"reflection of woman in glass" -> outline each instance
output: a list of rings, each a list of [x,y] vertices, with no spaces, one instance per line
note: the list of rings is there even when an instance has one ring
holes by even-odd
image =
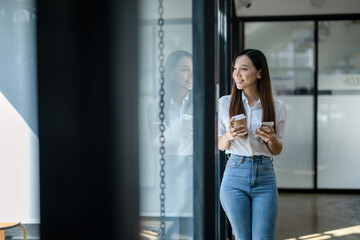
[[[269,240],[274,239],[278,207],[278,196],[276,180],[271,157],[278,154],[282,151],[284,134],[286,109],[282,101],[273,98],[272,93],[268,65],[264,54],[258,50],[248,49],[240,52],[235,56],[233,63],[233,78],[234,82],[231,94],[220,98],[219,105],[218,148],[232,154],[226,166],[220,190],[220,199],[224,210],[231,224],[236,239],[251,240]],[[245,114],[247,123],[239,126],[234,127],[234,115]],[[275,122],[274,127],[269,126],[262,128],[258,127],[261,122],[271,122]]]
[[[165,166],[166,176],[165,180],[166,184],[165,192],[166,198],[165,202],[166,216],[173,217],[183,217],[173,226],[177,225],[180,229],[173,229],[168,231],[167,236],[176,233],[184,234],[188,235],[192,234],[192,220],[193,204],[192,200],[193,162],[193,129],[192,125],[193,111],[192,91],[193,83],[193,70],[192,55],[186,51],[174,51],[167,57],[165,65],[165,106],[164,110],[165,114],[165,133],[166,162]],[[158,119],[159,107],[159,103],[155,102],[149,109],[150,122],[154,123],[150,128],[154,141],[158,142],[159,134]],[[153,146],[155,153],[159,152],[158,146]]]

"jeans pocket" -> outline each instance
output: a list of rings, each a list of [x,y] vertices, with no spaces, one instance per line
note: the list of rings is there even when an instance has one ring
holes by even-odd
[[[267,161],[263,162],[263,166],[265,171],[274,171],[273,164],[274,163],[270,160],[271,161]]]
[[[242,161],[238,161],[230,159],[227,161],[226,168],[235,168],[240,166],[238,165],[240,165]]]

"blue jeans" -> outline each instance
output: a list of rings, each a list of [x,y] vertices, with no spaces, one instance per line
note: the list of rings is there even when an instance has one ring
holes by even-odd
[[[227,163],[220,189],[220,198],[222,206],[230,222],[236,240],[273,240],[275,235],[276,222],[278,210],[278,194],[276,180],[271,157],[261,156],[246,157],[232,154]]]

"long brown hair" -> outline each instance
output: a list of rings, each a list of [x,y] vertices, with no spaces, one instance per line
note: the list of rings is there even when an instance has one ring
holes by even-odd
[[[272,121],[275,123],[275,115],[274,102],[272,92],[270,77],[267,61],[265,56],[260,50],[252,49],[246,49],[237,53],[234,58],[232,64],[232,70],[233,72],[235,62],[238,57],[244,55],[248,56],[257,70],[261,70],[261,78],[257,80],[257,88],[259,92],[263,113],[262,120],[263,122]],[[237,89],[236,84],[233,84],[231,96],[231,100],[229,110],[229,116],[230,118],[236,115],[241,114],[247,115],[242,101],[242,90]],[[275,125],[274,128],[275,131]]]

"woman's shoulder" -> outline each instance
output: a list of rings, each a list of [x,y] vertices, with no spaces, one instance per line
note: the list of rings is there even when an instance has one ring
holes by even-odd
[[[274,98],[274,105],[279,105],[280,106],[284,104],[283,100],[282,100],[278,98]]]
[[[226,95],[222,96],[219,100],[219,104],[220,103],[230,102],[231,98],[231,95]]]
[[[286,110],[286,106],[284,102],[282,102],[284,101],[278,98],[274,98],[274,106],[276,111],[281,110]]]
[[[219,107],[218,111],[219,115],[219,119],[224,119],[228,118],[228,113],[230,105],[231,99],[231,95],[223,95],[219,100],[219,102],[218,107]]]
[[[221,111],[221,109],[225,109],[223,110],[227,109],[225,110],[229,109],[230,104],[231,100],[231,95],[226,95],[222,96],[219,100],[219,108],[220,110],[218,111]]]

